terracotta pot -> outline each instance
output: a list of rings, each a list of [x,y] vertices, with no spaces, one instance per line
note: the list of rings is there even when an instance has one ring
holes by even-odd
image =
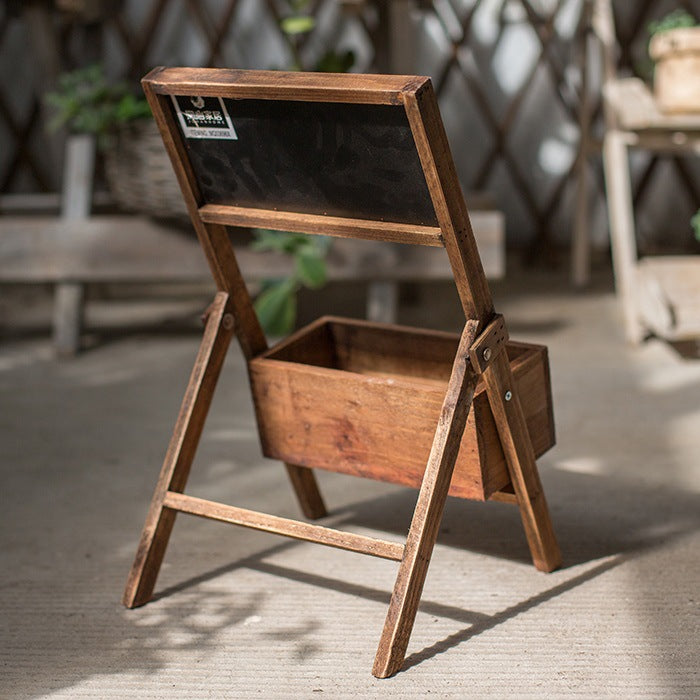
[[[700,26],[688,28],[679,28],[660,33],[653,37],[649,46],[650,57],[656,62],[654,78],[654,93],[660,110],[669,113],[700,113]]]

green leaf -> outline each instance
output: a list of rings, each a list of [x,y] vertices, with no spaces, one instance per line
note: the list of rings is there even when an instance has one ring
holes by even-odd
[[[316,289],[324,285],[326,281],[326,266],[324,261],[313,248],[309,247],[299,252],[296,258],[296,272],[301,282],[307,287],[312,289]]]
[[[255,229],[255,239],[251,244],[252,249],[258,251],[265,251],[270,250],[289,254],[293,254],[306,243],[308,237],[304,234],[293,233],[282,231],[275,231],[267,229]]]
[[[287,334],[293,329],[296,318],[296,301],[297,283],[295,279],[286,279],[270,283],[257,298],[255,304],[255,309],[261,324],[266,333],[273,336],[282,336]]]
[[[665,15],[661,20],[650,22],[648,26],[648,32],[650,36],[674,29],[681,28],[686,28],[695,26],[696,22],[695,18],[683,9],[679,8]]]
[[[289,36],[293,36],[309,32],[313,30],[316,23],[314,18],[310,16],[292,16],[283,19],[280,24],[282,31]]]
[[[691,224],[697,241],[700,242],[700,210],[700,208],[691,219]]]

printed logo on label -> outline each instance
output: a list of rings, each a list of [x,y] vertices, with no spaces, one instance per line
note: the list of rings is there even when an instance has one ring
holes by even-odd
[[[171,96],[185,138],[236,140],[238,137],[222,99],[217,97],[184,96]]]

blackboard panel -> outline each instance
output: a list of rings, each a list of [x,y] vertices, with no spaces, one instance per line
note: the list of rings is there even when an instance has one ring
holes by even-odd
[[[205,203],[230,205],[433,226],[438,225],[422,169],[404,109],[400,106],[257,100],[222,100],[233,130],[234,138],[224,129],[222,138],[195,138],[196,132],[188,126],[195,124],[197,110],[211,111],[215,106],[203,104],[201,98],[177,97],[179,110],[194,115],[190,121],[178,115],[177,120],[182,132],[184,124],[186,148]]]

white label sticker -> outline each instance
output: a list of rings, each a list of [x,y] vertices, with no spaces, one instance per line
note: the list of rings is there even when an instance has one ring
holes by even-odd
[[[229,116],[222,98],[218,97],[200,97],[196,96],[186,97],[185,96],[171,96],[185,138],[235,140],[239,139]]]

